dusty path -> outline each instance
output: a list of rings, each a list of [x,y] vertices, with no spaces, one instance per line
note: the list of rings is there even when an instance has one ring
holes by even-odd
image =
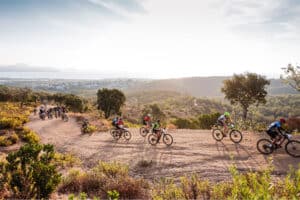
[[[223,142],[217,142],[213,139],[209,130],[178,130],[171,133],[174,139],[173,145],[169,148],[162,144],[155,146],[149,145],[145,139],[140,136],[137,129],[131,129],[132,137],[128,143],[123,140],[115,142],[109,133],[96,133],[92,135],[81,135],[80,128],[72,117],[68,123],[57,119],[42,121],[33,116],[27,126],[39,134],[43,143],[49,143],[54,144],[59,152],[69,152],[78,156],[83,162],[84,167],[89,168],[95,165],[99,160],[106,161],[117,161],[125,163],[130,166],[132,174],[137,177],[141,176],[148,179],[163,177],[178,177],[185,174],[198,173],[203,177],[217,181],[226,179],[230,177],[228,168],[231,164],[235,163],[240,171],[252,170],[260,170],[267,166],[269,157],[259,154],[256,149],[256,142],[260,136],[252,133],[244,133],[244,138],[240,145],[235,145],[227,138],[223,139]],[[285,174],[292,164],[295,168],[300,163],[300,159],[293,158],[286,154],[282,148],[272,155],[274,155],[275,175]],[[152,163],[151,166],[144,168],[137,165],[142,159]]]

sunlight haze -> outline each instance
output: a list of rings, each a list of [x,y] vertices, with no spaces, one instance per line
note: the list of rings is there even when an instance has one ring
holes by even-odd
[[[1,29],[0,38],[0,65],[13,65],[17,63],[22,63],[32,66],[47,66],[66,71],[127,74],[132,77],[147,78],[162,78],[196,76],[215,76],[232,75],[233,73],[254,72],[266,75],[273,78],[278,78],[283,68],[289,63],[298,64],[300,56],[300,2],[293,0],[267,0],[263,1],[255,0],[208,0],[204,1],[194,0],[87,0],[0,0],[0,25]]]

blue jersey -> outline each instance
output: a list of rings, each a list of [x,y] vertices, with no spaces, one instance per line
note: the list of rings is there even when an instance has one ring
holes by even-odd
[[[281,128],[281,123],[278,121],[274,121],[276,122],[271,123],[268,128],[267,130],[270,131],[268,130],[273,130],[277,128]]]

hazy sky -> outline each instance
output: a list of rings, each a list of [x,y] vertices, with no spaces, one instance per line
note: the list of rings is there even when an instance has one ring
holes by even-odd
[[[133,74],[146,78],[197,76],[226,75],[248,71],[265,74],[271,77],[277,77],[281,72],[280,68],[285,66],[289,63],[298,64],[300,60],[300,0],[295,0],[0,0],[0,65],[22,63],[37,66],[50,66],[69,71],[75,69],[81,71],[115,71]]]

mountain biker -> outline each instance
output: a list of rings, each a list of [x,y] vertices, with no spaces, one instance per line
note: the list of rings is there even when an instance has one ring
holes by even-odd
[[[118,130],[119,129],[123,129],[124,127],[124,123],[122,118],[120,117],[118,121],[116,126]]]
[[[157,134],[158,138],[157,139],[158,142],[161,136],[161,127],[160,120],[158,120],[153,124],[152,131],[153,133]]]
[[[269,125],[267,131],[266,131],[267,133],[271,138],[273,145],[278,146],[280,145],[276,144],[281,140],[282,131],[284,131],[283,125],[286,124],[286,120],[284,118],[280,118],[280,120],[274,122]]]
[[[82,130],[85,132],[87,129],[89,125],[89,123],[88,119],[84,119],[83,122],[82,126]]]
[[[118,129],[117,124],[118,126],[119,117],[118,116],[116,117],[112,120],[112,125],[116,128]]]
[[[230,113],[226,111],[227,112],[223,112],[225,113],[219,117],[217,121],[218,125],[222,126],[223,128],[224,126],[224,132],[223,130],[224,134],[225,137],[228,130],[228,126],[227,124],[232,122],[230,115]]]
[[[148,128],[152,127],[151,126],[151,114],[147,114],[143,119],[143,125],[144,125]]]

